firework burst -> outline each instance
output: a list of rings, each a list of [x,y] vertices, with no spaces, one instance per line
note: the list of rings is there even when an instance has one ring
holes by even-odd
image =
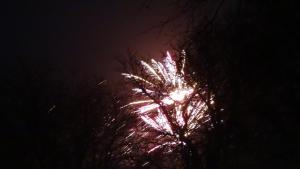
[[[165,58],[162,63],[152,59],[150,63],[143,61],[140,62],[143,71],[142,71],[141,75],[122,73],[125,78],[132,80],[133,87],[132,89],[134,96],[134,100],[121,108],[130,106],[134,108],[133,113],[137,114],[147,127],[154,129],[163,135],[167,135],[175,139],[165,142],[151,148],[148,152],[150,153],[161,147],[169,145],[169,146],[181,144],[185,144],[184,140],[187,138],[198,128],[205,122],[209,121],[210,117],[206,112],[208,108],[206,102],[201,99],[197,83],[188,81],[185,74],[185,67],[186,55],[183,50],[180,57],[176,62],[168,51]]]

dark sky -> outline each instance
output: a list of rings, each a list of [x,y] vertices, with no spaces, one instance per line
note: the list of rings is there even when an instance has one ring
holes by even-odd
[[[90,85],[94,86],[104,79],[115,79],[118,75],[116,62],[113,57],[126,55],[128,47],[146,56],[151,55],[157,56],[160,52],[169,49],[169,43],[176,41],[176,32],[172,33],[174,28],[167,27],[162,32],[158,29],[150,29],[174,13],[165,0],[153,0],[150,7],[142,3],[150,0],[17,0],[11,0],[1,4],[2,17],[0,21],[1,48],[0,75],[2,92],[0,102],[5,104],[1,109],[1,118],[4,122],[0,128],[3,144],[6,149],[4,155],[9,157],[8,152],[27,162],[25,155],[31,153],[30,148],[40,148],[30,141],[40,137],[45,143],[57,141],[51,135],[61,128],[67,117],[78,117],[83,110],[76,109],[86,105],[90,101],[77,93],[84,95],[88,93],[80,89],[92,91]],[[228,71],[233,73],[233,84],[233,90],[237,93],[238,99],[228,91],[223,92],[229,94],[229,103],[234,116],[232,122],[233,133],[237,133],[234,139],[239,147],[232,151],[245,153],[252,157],[258,156],[265,164],[272,162],[272,166],[283,163],[288,159],[297,158],[292,156],[296,134],[296,118],[288,112],[294,112],[298,97],[299,66],[298,55],[298,32],[297,20],[292,18],[298,10],[297,6],[291,3],[285,6],[278,5],[271,8],[271,14],[263,15],[265,11],[261,11],[256,5],[258,1],[249,7],[249,18],[247,11],[242,13],[250,20],[243,20],[241,26],[239,20],[230,30],[237,30],[223,42],[230,42],[227,46],[232,47],[229,51],[233,53],[232,66]],[[50,114],[46,111],[57,104],[57,113]],[[247,155],[237,159],[241,164],[245,162]],[[22,161],[13,158],[13,162],[22,165]],[[42,144],[46,150],[53,148],[47,144]],[[230,1],[235,7],[237,1]],[[175,28],[184,28],[184,24]],[[224,5],[226,9],[232,6]],[[218,50],[222,51],[222,44]],[[267,1],[271,4],[276,1]],[[75,105],[82,102],[81,106]],[[230,43],[231,38],[235,40]],[[289,137],[293,142],[288,141]],[[75,100],[72,104],[68,103]],[[254,150],[251,149],[254,144]]]
[[[9,136],[3,145],[12,144],[13,150],[8,148],[6,152],[19,152],[27,152],[25,142],[47,127],[48,124],[39,124],[45,116],[48,123],[48,115],[44,113],[55,104],[59,105],[68,102],[68,98],[78,94],[84,85],[84,90],[89,90],[104,78],[109,80],[118,78],[117,65],[115,57],[126,55],[129,48],[143,54],[148,55],[152,54],[156,55],[167,49],[170,42],[175,40],[166,27],[162,32],[158,29],[150,29],[162,21],[167,18],[170,11],[166,4],[156,1],[148,8],[138,0],[78,0],[36,1],[8,1],[2,5],[1,34],[1,88],[4,92],[2,93],[1,102],[6,104],[1,115],[6,123],[2,124],[1,132]],[[28,125],[37,127],[32,127],[34,131],[28,130]],[[36,108],[33,112],[32,107]]]
[[[171,8],[167,8],[167,2],[154,1],[149,7],[143,3],[148,1],[129,0],[125,1],[117,0],[90,0],[86,1],[82,0],[71,1],[66,0],[62,1],[41,1],[11,2],[7,7],[4,30],[3,32],[9,47],[3,53],[5,65],[5,71],[13,75],[18,74],[23,72],[22,65],[32,73],[47,77],[52,80],[61,79],[75,82],[79,80],[91,78],[95,76],[102,76],[109,79],[116,76],[116,69],[117,65],[114,57],[126,54],[127,49],[131,49],[136,51],[141,54],[150,55],[158,55],[160,52],[169,49],[168,45],[175,39],[169,32],[169,28],[159,29],[151,29],[169,16],[172,12]]]

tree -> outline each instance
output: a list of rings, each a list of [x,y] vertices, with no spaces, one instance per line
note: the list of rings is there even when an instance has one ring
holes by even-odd
[[[297,45],[299,41],[295,39],[299,34],[299,25],[294,22],[299,20],[299,14],[294,1],[253,1],[241,0],[221,1],[182,1],[180,9],[185,9],[182,17],[189,18],[188,24],[193,26],[186,33],[186,37],[180,46],[186,49],[190,58],[192,70],[196,72],[195,78],[206,81],[215,95],[215,101],[224,108],[223,112],[218,114],[226,121],[223,127],[216,127],[210,134],[205,153],[207,168],[296,168],[296,152],[292,147],[296,145],[293,138],[297,122],[294,119],[293,113],[296,109],[294,101],[299,95],[298,90],[291,86],[298,86],[299,64]],[[282,98],[289,98],[288,101]]]

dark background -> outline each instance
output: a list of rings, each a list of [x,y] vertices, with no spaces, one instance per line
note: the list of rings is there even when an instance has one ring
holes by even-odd
[[[104,108],[106,91],[95,86],[104,80],[119,80],[118,64],[114,58],[126,55],[127,49],[132,49],[146,56],[151,55],[157,56],[162,51],[169,49],[171,44],[178,39],[177,27],[154,28],[163,20],[174,14],[173,8],[169,8],[168,3],[155,1],[149,7],[147,1],[98,1],[94,0],[84,1],[11,1],[2,4],[1,35],[1,104],[1,152],[4,157],[3,168],[94,168],[84,167],[83,153],[95,128],[99,127],[102,114],[98,111]],[[226,164],[240,168],[298,168],[299,131],[298,126],[299,100],[299,11],[295,2],[290,0],[281,2],[269,1],[244,1],[246,5],[227,30],[220,30],[212,36],[202,36],[198,28],[188,37],[189,41],[195,44],[193,49],[199,49],[201,55],[211,58],[210,63],[219,63],[223,58],[214,56],[225,51],[231,54],[229,61],[230,71],[236,73],[230,77],[232,87],[228,89],[228,95],[233,98],[235,105],[225,105],[233,112],[226,128],[222,151],[227,153]],[[194,63],[199,70],[201,61],[196,59]],[[83,116],[92,118],[83,122]]]
[[[83,158],[81,149],[86,149],[82,141],[93,135],[92,131],[100,125],[103,108],[100,101],[88,106],[92,99],[100,100],[104,94],[98,91],[107,89],[98,89],[97,84],[105,80],[120,80],[119,64],[116,59],[127,55],[127,49],[136,51],[144,55],[157,55],[166,50],[175,38],[170,31],[161,33],[161,29],[153,29],[160,25],[161,20],[167,18],[171,11],[164,2],[157,2],[151,3],[151,7],[147,7],[147,2],[132,0],[127,1],[117,0],[112,1],[94,0],[83,1],[79,0],[72,1],[65,0],[61,1],[6,1],[1,6],[2,11],[1,28],[1,89],[2,93],[1,100],[3,104],[1,112],[1,133],[1,154],[6,158],[3,158],[5,168],[52,168],[65,167],[78,168]],[[83,127],[82,116],[82,111],[90,111],[96,107],[95,116],[91,126]],[[56,110],[53,114],[48,112],[54,105]],[[89,127],[90,131],[82,130]]]

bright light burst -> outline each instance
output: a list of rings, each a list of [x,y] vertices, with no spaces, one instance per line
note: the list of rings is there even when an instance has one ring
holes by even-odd
[[[210,117],[206,114],[208,107],[200,96],[197,83],[187,81],[186,76],[184,71],[185,67],[185,61],[186,57],[184,51],[182,51],[181,56],[176,63],[168,51],[162,63],[152,59],[150,64],[143,61],[140,62],[143,70],[141,75],[122,73],[122,75],[131,80],[133,80],[135,86],[132,90],[136,99],[123,107],[131,106],[136,110],[132,113],[135,113],[150,127],[165,135],[171,136],[175,139],[156,146],[149,150],[148,151],[149,153],[163,146],[168,145],[185,144],[182,138],[188,138],[193,131],[201,126],[205,121],[209,121]]]

